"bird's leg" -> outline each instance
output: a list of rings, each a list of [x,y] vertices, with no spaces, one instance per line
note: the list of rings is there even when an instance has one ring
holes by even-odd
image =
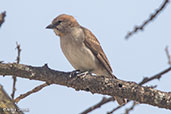
[[[78,77],[83,77],[89,74],[91,75],[91,74],[90,70],[85,71],[75,70],[71,72],[70,75],[71,78]]]
[[[75,77],[82,72],[79,70],[75,70],[71,72],[69,76],[70,78],[74,78]]]
[[[77,76],[82,77],[83,77],[89,74],[91,75],[91,74],[90,70],[86,70],[88,71],[83,71],[78,74],[77,75]]]

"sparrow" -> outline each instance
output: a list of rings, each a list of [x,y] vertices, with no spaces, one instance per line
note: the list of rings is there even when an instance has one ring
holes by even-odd
[[[70,63],[75,69],[83,72],[86,71],[90,71],[90,72],[95,74],[98,76],[102,76],[115,78],[117,77],[112,74],[112,69],[108,60],[99,42],[95,36],[91,31],[84,27],[80,25],[74,17],[70,15],[65,14],[61,14],[54,19],[51,24],[46,27],[48,29],[53,29],[56,35],[60,37],[60,45],[63,52],[65,56]],[[125,104],[126,102],[126,100],[124,98],[116,97],[115,98],[120,105]]]

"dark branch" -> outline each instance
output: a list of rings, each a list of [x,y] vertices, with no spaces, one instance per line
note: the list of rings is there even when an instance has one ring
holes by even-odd
[[[113,111],[107,112],[107,114],[111,114],[117,110],[121,108],[127,104],[123,104],[125,105],[120,105],[112,110]],[[130,102],[129,100],[127,103]]]
[[[129,112],[133,110],[138,103],[134,102],[133,103],[131,107],[126,109],[125,112],[125,114],[129,114]]]
[[[17,53],[17,60],[16,58],[17,63],[18,65],[20,61],[21,49],[20,43],[19,45],[17,41],[16,43],[17,47],[16,45]]]
[[[16,89],[16,83],[17,79],[14,75],[13,77],[13,87],[11,95],[12,99],[14,100],[15,93]],[[21,52],[20,43],[19,45],[16,41],[17,48],[16,46],[17,52],[17,60],[16,58],[17,64],[19,64],[20,60],[20,56]]]
[[[4,22],[5,20],[6,12],[5,11],[1,13],[0,16],[0,28],[1,26]]]
[[[87,109],[81,113],[79,114],[86,114],[96,109],[101,107],[103,105],[109,102],[110,101],[114,101],[114,98],[113,97],[107,98],[103,97],[103,98],[100,102],[93,106]]]
[[[157,79],[159,80],[163,74],[165,74],[170,71],[171,71],[171,67],[168,68],[161,72],[149,78],[147,77],[142,80],[139,84],[140,85],[142,85],[152,80]]]
[[[131,36],[136,33],[140,30],[143,31],[146,25],[148,24],[156,18],[159,14],[166,6],[169,2],[169,0],[165,0],[159,9],[156,10],[154,14],[150,14],[150,15],[149,19],[145,20],[143,24],[139,26],[136,25],[134,28],[134,30],[130,32],[129,31],[125,37],[127,39]]]
[[[36,87],[30,91],[26,92],[28,93],[22,94],[18,97],[15,99],[16,104],[17,103],[22,99],[23,99],[28,96],[39,91],[45,87],[49,85],[50,84],[45,83],[43,84],[42,84]]]
[[[128,82],[116,79],[106,77],[102,76],[93,76],[89,75],[71,78],[70,76],[71,72],[64,72],[52,70],[46,66],[40,67],[34,67],[26,65],[11,63],[6,64],[4,63],[0,63],[0,75],[11,75],[23,78],[27,78],[33,80],[37,80],[44,81],[48,83],[57,84],[69,87],[71,87],[77,90],[81,90],[88,91],[92,93],[96,93],[106,95],[114,96],[118,96],[122,98],[127,98],[128,100],[132,100],[136,101],[140,103],[148,104],[162,108],[169,109],[171,109],[171,93],[169,92],[164,92],[148,87],[144,87],[139,85],[134,82]]]

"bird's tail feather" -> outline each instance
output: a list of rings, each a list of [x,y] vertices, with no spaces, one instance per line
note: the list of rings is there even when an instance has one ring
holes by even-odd
[[[121,98],[117,96],[114,96],[115,100],[117,101],[119,105],[122,105],[127,103],[127,99],[125,98]]]

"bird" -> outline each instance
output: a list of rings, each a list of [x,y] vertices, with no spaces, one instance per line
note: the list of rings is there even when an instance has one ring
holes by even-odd
[[[96,37],[91,31],[84,27],[80,25],[76,19],[72,16],[67,14],[62,14],[53,19],[52,23],[47,26],[46,29],[53,29],[56,35],[60,37],[60,46],[62,50],[63,53],[72,66],[77,70],[82,71],[80,72],[89,71],[95,74],[95,75],[100,76],[115,78],[116,80],[116,76],[111,72],[113,72],[108,59],[107,58],[99,42]],[[122,105],[126,103],[126,99],[125,98],[121,98],[117,96],[113,97],[117,100],[118,104]]]

